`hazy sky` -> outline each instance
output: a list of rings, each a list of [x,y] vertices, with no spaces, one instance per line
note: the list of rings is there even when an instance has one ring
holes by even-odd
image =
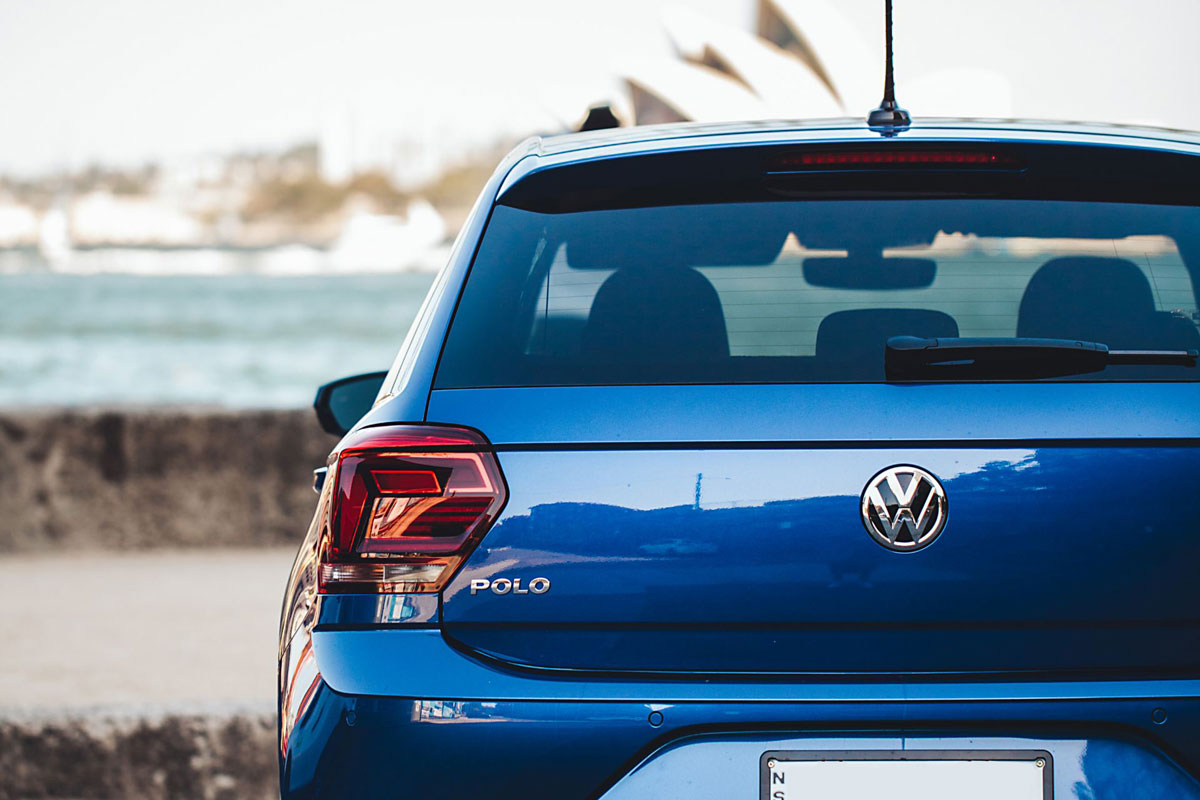
[[[330,120],[352,116],[420,138],[464,143],[485,141],[500,133],[546,128],[614,91],[616,70],[632,58],[671,52],[659,21],[662,8],[683,4],[720,22],[749,29],[754,11],[751,0],[338,0],[104,0],[0,0],[0,115],[0,170],[28,173],[95,160],[126,163],[242,147],[276,146],[313,138]],[[976,67],[1000,71],[1013,86],[1013,112],[1021,116],[1152,122],[1200,130],[1200,0],[895,0],[899,96],[903,102],[905,82],[942,67]],[[881,36],[881,0],[834,0],[872,46]]]

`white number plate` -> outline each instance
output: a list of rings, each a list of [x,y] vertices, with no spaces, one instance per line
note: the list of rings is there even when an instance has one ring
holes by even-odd
[[[843,752],[788,752],[764,752],[761,761],[760,800],[939,800],[1053,800],[1051,755],[1040,751],[865,751]]]

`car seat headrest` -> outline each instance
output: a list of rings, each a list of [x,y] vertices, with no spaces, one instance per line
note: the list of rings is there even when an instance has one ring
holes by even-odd
[[[729,350],[725,319],[718,294],[708,279],[693,269],[672,266],[659,268],[622,269],[609,276],[596,293],[583,334],[582,351],[586,357],[623,361],[706,360],[728,356]]]
[[[1022,337],[1073,339],[1104,343],[1116,349],[1137,347],[1139,341],[1144,341],[1155,310],[1153,294],[1148,280],[1140,268],[1126,259],[1106,257],[1079,256],[1058,258],[1047,262],[1032,277],[1021,300],[1016,335]]]

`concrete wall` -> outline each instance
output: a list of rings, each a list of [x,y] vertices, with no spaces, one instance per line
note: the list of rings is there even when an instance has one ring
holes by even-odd
[[[187,410],[33,411],[0,410],[0,556],[28,553],[64,554],[63,563],[78,563],[72,552],[296,545],[307,530],[317,497],[311,490],[311,469],[322,465],[335,439],[320,430],[310,410],[237,412]],[[228,708],[218,695],[194,712],[164,712],[129,706],[109,712],[0,708],[0,800],[96,798],[100,800],[267,800],[278,795],[273,699],[249,710]],[[282,573],[254,588],[268,594],[264,631],[253,634],[266,651],[272,651]],[[69,675],[77,668],[77,641],[63,642],[60,674]],[[159,662],[171,663],[172,653],[158,652]],[[61,703],[68,704],[77,692],[64,691]],[[245,642],[232,642],[233,660]],[[211,693],[220,695],[228,686],[212,686]],[[247,630],[244,625],[231,628],[234,635]]]
[[[50,718],[0,719],[0,800],[65,800],[84,797],[105,800],[264,800],[278,797],[274,713],[212,712],[200,714],[89,714]]]
[[[121,410],[117,411],[0,412],[0,553],[93,549],[129,550],[165,547],[256,546],[298,543],[307,528],[316,502],[311,485],[311,469],[322,465],[335,440],[320,430],[311,410],[246,412]]]

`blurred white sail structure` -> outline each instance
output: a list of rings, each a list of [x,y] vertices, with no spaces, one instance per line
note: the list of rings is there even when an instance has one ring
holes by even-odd
[[[878,104],[883,84],[883,47],[869,47],[861,34],[830,0],[758,0],[754,33],[719,24],[685,7],[667,7],[662,21],[678,58],[633,63],[622,73],[633,125],[673,122],[863,117]],[[925,116],[1002,117],[1011,115],[1012,95],[1010,83],[998,72],[975,69],[948,69],[908,79],[904,87],[905,102]]]
[[[677,51],[685,61],[713,69],[740,84],[753,95],[759,107],[757,117],[795,117],[800,110],[807,117],[840,117],[845,111],[827,86],[809,66],[784,49],[771,42],[744,31],[715,24],[686,8],[672,6],[664,15],[665,28]]]
[[[706,66],[663,58],[641,60],[625,75],[637,124],[652,124],[691,120],[724,121],[761,118],[763,108],[760,100],[752,91],[720,71]]]
[[[877,106],[882,88],[883,72],[883,55],[882,38],[877,47],[870,47],[856,28],[827,0],[759,0],[757,30],[760,36],[790,52],[812,69],[840,102],[845,112],[857,116]]]

